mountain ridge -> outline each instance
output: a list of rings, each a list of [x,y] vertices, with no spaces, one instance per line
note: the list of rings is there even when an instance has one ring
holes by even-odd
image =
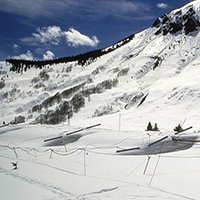
[[[193,32],[186,33],[186,23],[190,18],[196,20],[199,1],[194,6],[193,11],[188,7],[191,3],[182,8],[165,15],[165,18],[160,17],[160,23],[155,23],[152,27],[133,35],[131,39],[119,47],[113,46],[114,50],[99,57],[86,65],[77,65],[76,61],[58,64],[54,66],[45,65],[42,69],[30,68],[29,72],[20,74],[7,71],[7,74],[3,74],[5,86],[0,91],[1,108],[2,112],[0,118],[5,121],[17,120],[17,116],[24,116],[26,123],[41,123],[56,124],[68,122],[72,123],[84,121],[91,121],[97,117],[106,124],[109,119],[115,117],[120,113],[124,115],[124,128],[131,129],[130,125],[132,120],[129,116],[134,116],[135,128],[141,129],[137,125],[137,120],[143,120],[145,124],[150,120],[155,120],[167,126],[167,123],[159,118],[165,118],[168,122],[173,123],[181,118],[192,118],[197,120],[194,122],[198,126],[199,99],[200,95],[199,87],[200,73],[200,56],[199,23]],[[170,33],[171,29],[169,20],[178,19],[183,19],[185,15],[188,18],[181,21],[182,29],[175,33]],[[162,33],[167,26],[167,34]],[[6,66],[2,63],[2,72]],[[160,30],[160,34],[155,34]]]
[[[167,35],[168,33],[173,34],[184,32],[187,35],[197,30],[200,26],[199,18],[200,16],[200,4],[199,0],[191,2],[181,8],[174,10],[169,13],[157,18],[152,25],[153,28],[157,28],[154,35],[164,34],[162,35]],[[60,58],[52,59],[54,60],[36,61],[22,60],[14,59],[10,58],[5,60],[12,65],[11,69],[12,71],[21,72],[25,71],[31,67],[42,68],[46,65],[49,65],[76,61],[80,65],[87,65],[94,61],[98,58],[117,49],[131,41],[137,33],[135,33],[123,39],[108,47],[84,53],[79,55]]]

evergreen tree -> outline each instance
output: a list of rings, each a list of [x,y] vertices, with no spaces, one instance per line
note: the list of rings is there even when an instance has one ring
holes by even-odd
[[[153,130],[154,131],[159,131],[159,129],[157,125],[157,123],[155,123]]]
[[[153,131],[153,128],[151,122],[149,122],[147,128],[146,132],[147,131]]]
[[[174,131],[177,132],[181,132],[183,129],[181,125],[180,126],[180,122],[177,127],[174,128]]]

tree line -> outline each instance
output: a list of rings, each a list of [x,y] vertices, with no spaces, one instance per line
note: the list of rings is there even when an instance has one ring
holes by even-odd
[[[130,41],[132,38],[133,40],[134,35],[132,35],[120,41],[108,48],[96,50],[74,56],[63,57],[51,60],[40,60],[42,61],[34,60],[29,60],[15,59],[9,58],[11,59],[6,59],[6,62],[10,63],[12,66],[9,71],[13,71],[18,73],[22,73],[24,71],[28,71],[26,70],[33,67],[41,69],[45,66],[48,65],[53,65],[62,63],[66,63],[76,61],[78,65],[85,66],[83,65],[87,65],[95,61],[97,58],[102,56],[113,51],[118,48],[124,45]]]

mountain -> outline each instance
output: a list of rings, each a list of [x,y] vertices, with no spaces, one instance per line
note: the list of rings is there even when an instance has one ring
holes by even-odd
[[[118,129],[118,125],[112,126],[117,123],[120,115],[122,118],[122,128],[127,130],[138,129],[143,129],[149,121],[156,122],[160,126],[167,129],[171,129],[181,120],[187,119],[187,123],[199,129],[200,95],[199,85],[200,75],[200,31],[200,1],[194,1],[181,8],[173,11],[158,18],[150,28],[135,34],[117,43],[110,47],[71,58],[59,59],[54,62],[43,62],[7,60],[7,62],[2,62],[0,68],[1,79],[0,86],[0,107],[1,111],[0,116],[1,121],[16,123],[20,122],[50,124],[58,124],[66,122],[74,124],[85,124],[97,120],[102,122],[103,126]]]
[[[199,17],[199,13],[198,9],[199,7],[199,3],[197,0],[196,2],[189,4],[181,9],[176,10],[159,18],[154,22],[153,27],[158,28],[158,29],[155,34],[157,35],[160,34],[166,35],[169,33],[173,34],[180,33],[178,34],[185,33],[187,36],[190,32],[191,33],[198,30],[200,26]]]

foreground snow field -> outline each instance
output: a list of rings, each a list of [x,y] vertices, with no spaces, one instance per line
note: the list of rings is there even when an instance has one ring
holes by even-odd
[[[18,199],[16,200],[27,199],[33,200],[38,199],[45,200],[68,199],[151,199],[199,199],[200,195],[198,191],[200,186],[199,178],[200,172],[200,167],[199,163],[200,155],[199,149],[197,144],[187,150],[155,155],[151,156],[149,164],[145,173],[144,172],[148,157],[147,155],[139,156],[129,156],[119,155],[115,154],[116,148],[123,147],[128,144],[140,144],[149,139],[145,132],[129,131],[116,131],[105,129],[100,127],[82,131],[73,135],[64,137],[64,140],[59,140],[44,142],[44,139],[54,137],[67,130],[69,132],[78,128],[65,125],[59,126],[11,125],[0,129],[0,192],[3,199],[9,200]],[[14,170],[10,162],[17,162],[18,168]],[[157,134],[154,139],[158,138]]]

